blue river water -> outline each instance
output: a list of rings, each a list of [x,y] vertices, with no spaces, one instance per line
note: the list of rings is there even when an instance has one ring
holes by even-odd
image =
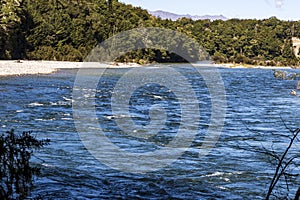
[[[220,138],[209,154],[203,157],[199,157],[196,150],[201,143],[210,124],[211,110],[211,100],[205,81],[192,70],[183,66],[176,69],[188,79],[193,87],[199,103],[200,113],[198,132],[189,149],[179,157],[176,161],[161,169],[143,174],[122,172],[111,168],[93,157],[81,140],[75,128],[72,106],[72,95],[77,69],[64,69],[50,75],[31,75],[4,77],[0,77],[0,124],[1,132],[14,128],[18,132],[32,130],[37,138],[49,138],[51,143],[36,153],[33,161],[42,167],[41,175],[35,180],[35,185],[31,197],[39,196],[43,199],[264,199],[275,168],[270,158],[263,154],[253,151],[254,147],[261,148],[271,148],[280,155],[289,142],[284,136],[290,134],[285,125],[291,128],[300,128],[300,98],[290,95],[290,91],[296,88],[297,80],[278,80],[274,78],[272,69],[218,69],[224,84],[227,102],[225,123]],[[136,125],[149,124],[149,107],[154,104],[161,104],[166,107],[167,117],[166,124],[157,136],[148,138],[152,145],[143,145],[144,140],[136,140],[131,136],[125,135],[115,122],[116,118],[129,117],[127,116],[113,116],[111,109],[111,99],[114,88],[120,78],[129,69],[110,69],[105,72],[98,85],[95,97],[95,107],[100,126],[111,140],[121,147],[129,151],[154,151],[161,145],[166,145],[174,138],[179,128],[181,107],[176,95],[166,87],[155,84],[140,87],[131,95],[129,112],[135,117]],[[289,193],[292,197],[300,184],[300,180],[294,179]],[[93,74],[86,74],[87,80]],[[300,73],[299,70],[289,70]],[[128,81],[128,87],[132,84]]]

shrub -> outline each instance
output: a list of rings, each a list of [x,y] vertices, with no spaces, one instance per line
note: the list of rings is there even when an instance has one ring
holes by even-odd
[[[32,155],[34,150],[42,147],[50,142],[48,139],[44,140],[38,140],[32,136],[32,132],[24,132],[21,134],[16,134],[13,129],[0,136],[0,181],[1,179],[0,188],[0,199],[24,199],[32,188],[33,186],[33,178],[39,174],[40,168],[31,166],[30,161]]]

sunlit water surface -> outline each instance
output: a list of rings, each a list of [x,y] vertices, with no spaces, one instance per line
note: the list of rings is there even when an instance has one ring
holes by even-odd
[[[299,127],[300,99],[289,94],[291,89],[295,89],[296,81],[276,80],[271,69],[219,69],[226,90],[227,110],[224,128],[216,147],[205,157],[198,157],[197,149],[206,133],[210,123],[211,105],[210,95],[203,79],[194,71],[182,66],[175,69],[180,72],[190,80],[198,99],[200,108],[198,133],[190,149],[177,160],[166,168],[144,174],[136,174],[121,172],[114,170],[103,164],[92,156],[82,143],[74,125],[72,106],[72,92],[77,70],[61,70],[57,73],[49,75],[30,75],[15,77],[0,77],[0,126],[2,132],[13,128],[17,131],[32,130],[38,138],[50,138],[51,144],[35,154],[34,161],[42,165],[41,176],[36,179],[32,197],[39,196],[45,199],[176,199],[262,199],[266,194],[274,168],[267,156],[243,149],[251,149],[250,145],[258,147],[273,147],[279,154],[288,143],[287,139],[272,134],[290,134],[282,120],[291,128]],[[130,102],[130,112],[135,118],[135,122],[140,125],[149,123],[149,107],[154,104],[161,104],[166,107],[167,116],[166,125],[156,137],[149,138],[152,145],[143,145],[143,141],[125,135],[114,121],[115,117],[124,118],[129,116],[112,116],[110,99],[115,85],[119,79],[128,69],[107,70],[98,85],[95,102],[99,123],[110,139],[121,147],[129,151],[154,151],[162,144],[167,144],[175,137],[180,121],[180,106],[176,96],[168,88],[153,84],[141,87],[133,93]],[[294,182],[295,186],[290,188],[293,195],[299,182]],[[92,98],[87,95],[82,98]],[[151,70],[159,70],[158,67]]]

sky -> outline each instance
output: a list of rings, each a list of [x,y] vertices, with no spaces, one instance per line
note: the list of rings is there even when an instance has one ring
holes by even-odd
[[[300,20],[300,0],[118,0],[121,2],[138,6],[151,11],[161,10],[179,14],[204,15],[223,15],[228,18],[259,19],[263,19],[275,16],[280,19],[285,20]]]

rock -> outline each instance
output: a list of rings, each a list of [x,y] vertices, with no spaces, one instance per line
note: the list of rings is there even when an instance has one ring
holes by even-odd
[[[299,75],[296,73],[292,73],[280,70],[274,70],[274,77],[281,80],[292,80],[297,79],[295,78]]]
[[[295,95],[293,96],[297,96],[297,92],[294,90],[292,90],[290,94]]]

